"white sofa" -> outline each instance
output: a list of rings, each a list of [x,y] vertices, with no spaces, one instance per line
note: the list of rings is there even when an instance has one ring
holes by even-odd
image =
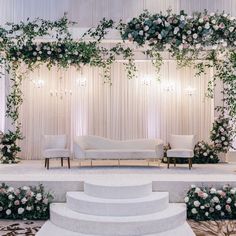
[[[74,142],[74,148],[75,158],[82,160],[106,160],[104,159],[111,160],[139,160],[143,159],[150,160],[155,160],[163,158],[163,144],[162,140],[158,139],[143,139],[129,140],[123,141],[113,140],[97,136],[77,136]]]

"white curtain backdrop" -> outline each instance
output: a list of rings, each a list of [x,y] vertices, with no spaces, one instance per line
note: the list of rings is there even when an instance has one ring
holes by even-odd
[[[206,75],[199,78],[194,78],[194,69],[188,68],[177,70],[175,61],[166,61],[162,67],[161,72],[161,81],[154,80],[155,72],[150,62],[137,62],[139,74],[137,78],[130,80],[127,79],[123,63],[119,62],[115,63],[112,69],[112,86],[103,83],[102,73],[101,69],[88,67],[84,67],[81,72],[73,68],[66,70],[59,70],[53,67],[49,72],[46,67],[42,67],[30,75],[23,83],[24,103],[21,110],[21,120],[25,139],[21,142],[22,150],[22,157],[28,159],[37,159],[41,158],[41,143],[43,134],[67,134],[69,144],[72,150],[74,137],[80,135],[93,134],[116,139],[151,138],[160,138],[167,142],[168,137],[171,133],[180,134],[195,134],[198,140],[208,140],[209,136],[209,132],[214,114],[212,100],[205,97],[207,83],[213,73],[209,70]],[[190,86],[196,89],[192,96],[187,94],[186,88]],[[35,85],[34,80],[44,80],[44,85],[39,88]],[[86,86],[82,86],[83,78],[86,78]],[[150,79],[144,79],[148,75]],[[170,91],[166,91],[169,85]]]

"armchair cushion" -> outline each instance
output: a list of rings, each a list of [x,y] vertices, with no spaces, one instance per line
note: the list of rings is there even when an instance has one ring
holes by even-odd
[[[70,153],[69,149],[59,149],[55,148],[53,149],[45,149],[43,152],[44,159],[45,158],[53,158],[66,157],[70,157]]]
[[[191,158],[195,155],[194,154],[193,150],[189,149],[169,149],[171,150],[167,150],[167,157],[175,157],[182,158],[180,157],[185,158]]]

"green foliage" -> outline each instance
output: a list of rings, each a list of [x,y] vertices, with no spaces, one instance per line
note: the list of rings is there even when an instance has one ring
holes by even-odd
[[[43,220],[47,220],[49,217],[49,205],[53,199],[53,197],[51,193],[45,191],[43,185],[35,186],[25,186],[18,188],[14,188],[2,183],[0,187],[0,219],[12,219]]]

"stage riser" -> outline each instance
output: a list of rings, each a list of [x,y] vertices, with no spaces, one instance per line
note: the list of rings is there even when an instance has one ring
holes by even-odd
[[[153,191],[165,192],[169,192],[170,200],[171,203],[181,203],[190,187],[193,184],[197,186],[206,186],[211,187],[213,186],[217,188],[221,187],[226,184],[236,187],[236,181],[217,181],[195,181],[191,180],[189,181],[153,181],[152,185]],[[0,180],[0,182],[3,182],[14,187],[18,187],[26,185],[34,186],[39,184],[43,184],[45,186],[46,190],[51,191],[54,195],[54,202],[66,202],[66,192],[75,191],[83,191],[84,189],[83,187],[84,181],[8,181]]]

